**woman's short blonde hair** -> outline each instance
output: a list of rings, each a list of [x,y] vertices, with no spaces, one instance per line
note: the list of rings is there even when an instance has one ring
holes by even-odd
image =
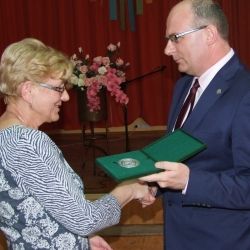
[[[44,44],[40,41],[36,39],[32,38],[27,38],[12,44],[7,47],[3,53],[1,58],[0,71],[0,91],[3,96],[13,96],[17,95],[17,89],[20,84],[26,81],[32,81],[39,82],[44,81],[49,78],[60,79],[66,81],[71,77],[72,73],[73,66],[69,58],[62,53]]]

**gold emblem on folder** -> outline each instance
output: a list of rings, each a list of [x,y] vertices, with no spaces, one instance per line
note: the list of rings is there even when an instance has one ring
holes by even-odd
[[[128,168],[132,168],[136,167],[141,163],[137,160],[132,158],[124,158],[120,160],[119,159],[118,163],[121,167]]]

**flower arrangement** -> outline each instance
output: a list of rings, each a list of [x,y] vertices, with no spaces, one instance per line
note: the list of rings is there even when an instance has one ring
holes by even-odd
[[[98,95],[101,88],[105,87],[115,99],[116,102],[123,104],[127,104],[129,100],[127,96],[121,88],[121,84],[125,81],[125,71],[129,64],[124,62],[124,60],[119,57],[120,41],[115,45],[110,43],[107,47],[106,56],[98,56],[91,60],[89,55],[84,55],[81,46],[78,50],[78,54],[74,54],[71,58],[72,63],[73,61],[74,67],[73,74],[71,78],[71,83],[74,87],[86,92],[87,96],[89,111],[94,112],[100,110],[100,99]]]

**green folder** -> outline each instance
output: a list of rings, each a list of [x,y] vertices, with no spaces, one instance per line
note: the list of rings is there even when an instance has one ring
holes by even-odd
[[[101,168],[116,181],[119,182],[144,176],[162,171],[163,170],[155,168],[154,164],[158,161],[162,161],[181,162],[193,156],[206,148],[205,144],[196,138],[187,133],[180,129],[179,129],[161,138],[146,146],[140,150],[132,151],[124,153],[101,157],[96,158],[97,165]]]

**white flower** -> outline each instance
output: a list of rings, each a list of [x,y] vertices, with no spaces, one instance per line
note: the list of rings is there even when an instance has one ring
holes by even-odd
[[[75,85],[79,87],[81,87],[85,86],[85,82],[86,76],[85,74],[80,74],[78,78],[76,75],[72,75],[71,80],[71,84]]]
[[[98,68],[98,72],[100,75],[104,75],[107,71],[106,67],[104,66]]]
[[[78,79],[77,86],[82,87],[84,87],[85,86],[84,81],[83,79],[79,78]]]
[[[78,77],[76,75],[72,75],[71,78],[71,84],[76,85],[78,85]]]

